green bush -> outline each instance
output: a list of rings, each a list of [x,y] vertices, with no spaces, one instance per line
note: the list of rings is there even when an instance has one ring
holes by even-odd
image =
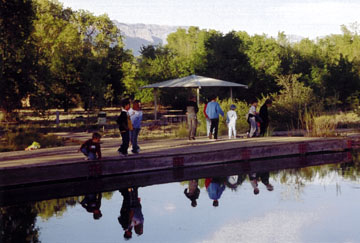
[[[297,80],[301,75],[287,75],[285,76],[279,76],[277,82],[278,85],[282,88],[278,94],[273,94],[274,100],[272,107],[269,111],[270,120],[272,125],[278,130],[282,130],[301,129],[307,127],[302,118],[306,116],[305,113],[311,111],[316,111],[318,112],[322,110],[320,103],[316,101],[313,94],[313,90]]]

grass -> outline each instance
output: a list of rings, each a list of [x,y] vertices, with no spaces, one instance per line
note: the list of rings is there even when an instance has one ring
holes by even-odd
[[[51,147],[64,146],[65,140],[57,136],[53,135],[39,133],[35,130],[31,129],[28,130],[20,129],[14,132],[12,131],[6,133],[4,137],[2,137],[0,145],[0,152],[23,150],[32,144],[34,141],[39,143],[42,148],[47,148]]]
[[[329,137],[338,136],[342,134],[337,130],[340,128],[355,128],[360,129],[360,117],[357,113],[351,112],[346,113],[342,112],[336,114],[327,114],[323,115],[309,114],[305,116],[306,129],[309,136],[322,137]]]

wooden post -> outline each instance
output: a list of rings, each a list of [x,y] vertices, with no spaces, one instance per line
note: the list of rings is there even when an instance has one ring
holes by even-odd
[[[154,120],[157,120],[157,88],[154,88]]]
[[[198,107],[200,103],[200,97],[199,99],[200,93],[200,88],[202,87],[198,87],[197,90],[197,103]]]
[[[233,98],[232,87],[230,87],[230,96],[231,102]]]

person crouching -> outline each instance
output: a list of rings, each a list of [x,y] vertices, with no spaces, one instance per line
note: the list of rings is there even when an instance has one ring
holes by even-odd
[[[101,136],[100,134],[95,132],[94,134],[93,132],[92,138],[88,140],[82,144],[79,150],[80,151],[86,156],[86,159],[90,160],[101,159],[101,153],[100,142]]]

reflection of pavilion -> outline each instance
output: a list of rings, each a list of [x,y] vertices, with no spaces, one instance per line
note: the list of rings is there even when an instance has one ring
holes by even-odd
[[[138,187],[150,186],[150,185],[170,183],[210,177],[225,177],[235,175],[248,174],[252,172],[257,172],[276,171],[286,169],[295,169],[321,165],[350,162],[352,158],[350,152],[336,152],[338,153],[319,154],[315,154],[304,156],[298,156],[258,160],[253,160],[212,165],[191,167],[140,173],[129,174],[72,182],[68,182],[46,185],[36,185],[13,189],[9,188],[1,189],[0,196],[1,197],[0,206],[4,206],[27,201],[36,201],[62,197],[66,197],[91,193],[119,190],[119,188]]]

